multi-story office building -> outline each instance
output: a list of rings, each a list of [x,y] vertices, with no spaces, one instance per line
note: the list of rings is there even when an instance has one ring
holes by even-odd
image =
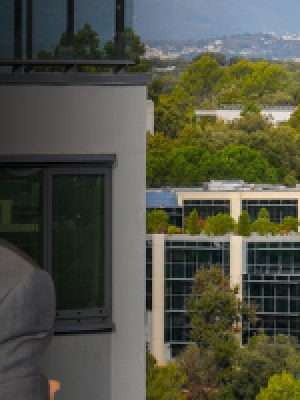
[[[212,216],[221,213],[225,213],[229,214],[237,221],[239,216],[244,209],[250,214],[251,221],[257,219],[260,209],[265,207],[268,211],[270,220],[277,223],[281,222],[285,216],[290,216],[300,218],[300,209],[299,205],[300,197],[300,191],[299,187],[292,188],[281,185],[261,184],[248,184],[243,181],[212,181],[197,188],[147,189],[146,200],[147,211],[149,212],[154,208],[159,208],[165,211],[170,218],[170,223],[180,227],[184,227],[184,217],[188,217],[193,209],[197,210],[199,218],[205,220],[208,216]]]
[[[147,334],[146,339],[150,344],[151,351],[161,364],[176,356],[189,342],[190,325],[185,313],[185,299],[189,295],[194,275],[199,268],[209,268],[217,265],[229,279],[232,286],[239,285],[239,297],[250,304],[256,304],[259,321],[256,326],[244,325],[241,334],[241,342],[246,343],[247,339],[255,333],[259,327],[263,328],[265,333],[272,336],[282,334],[294,336],[300,339],[300,302],[299,298],[300,272],[300,238],[299,233],[282,236],[261,236],[254,234],[249,237],[242,237],[231,234],[218,237],[201,235],[194,236],[186,235],[178,235],[168,236],[161,234],[147,235],[147,256],[146,260],[147,278]]]
[[[133,63],[132,44],[132,2],[122,0],[109,0],[102,2],[75,0],[48,1],[42,0],[1,1],[0,26],[0,95],[1,99],[0,120],[0,236],[20,248],[51,274],[55,285],[57,305],[54,338],[42,361],[44,373],[51,379],[60,381],[61,388],[54,399],[86,399],[128,400],[145,398],[145,357],[144,324],[145,272],[140,266],[145,262],[145,233],[146,87],[150,77],[142,74],[126,74],[124,67]]]

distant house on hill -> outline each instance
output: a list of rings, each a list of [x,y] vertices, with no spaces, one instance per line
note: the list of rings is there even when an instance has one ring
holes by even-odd
[[[195,110],[195,115],[199,118],[206,116],[214,116],[220,119],[222,119],[226,122],[231,121],[235,119],[239,118],[244,106],[232,105],[223,105],[225,106],[220,106],[216,109],[212,110]],[[297,106],[263,106],[261,109],[261,114],[265,116],[276,126],[290,119],[291,114],[296,110]]]

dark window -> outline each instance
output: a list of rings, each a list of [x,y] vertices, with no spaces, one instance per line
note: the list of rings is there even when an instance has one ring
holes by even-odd
[[[17,246],[52,275],[56,290],[56,306],[57,310],[55,326],[56,331],[89,330],[111,329],[111,189],[111,167],[106,164],[66,164],[48,164],[40,162],[34,163],[29,162],[23,165],[14,163],[2,165],[0,169],[0,186],[1,224],[0,237]]]

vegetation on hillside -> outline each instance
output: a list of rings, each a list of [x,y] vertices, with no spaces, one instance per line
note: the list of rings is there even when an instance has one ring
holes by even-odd
[[[147,136],[147,185],[151,187],[169,185],[198,185],[211,179],[243,179],[249,182],[259,182],[282,183],[293,185],[300,180],[300,112],[298,107],[288,122],[276,127],[265,117],[260,114],[260,108],[264,105],[297,105],[300,98],[299,68],[296,73],[289,64],[276,65],[265,61],[256,62],[241,60],[229,66],[220,64],[215,58],[205,55],[190,64],[176,79],[170,92],[166,94],[164,81],[156,78],[150,86],[149,93],[155,101],[155,134]],[[195,109],[212,109],[221,104],[233,104],[243,106],[242,118],[226,123],[213,117],[202,117],[198,121],[193,113]]]

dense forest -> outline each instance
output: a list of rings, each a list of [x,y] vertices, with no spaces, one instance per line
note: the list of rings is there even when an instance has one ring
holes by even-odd
[[[154,187],[173,185],[199,185],[211,179],[243,179],[248,182],[261,182],[282,183],[292,186],[300,180],[300,111],[298,107],[289,121],[276,127],[265,117],[260,114],[260,107],[264,105],[287,106],[300,104],[300,66],[296,63],[281,63],[277,65],[272,62],[240,59],[232,60],[231,65],[225,65],[223,58],[212,55],[203,55],[191,63],[180,73],[165,74],[158,76],[154,73],[152,83],[149,87],[149,96],[155,103],[155,134],[147,136],[147,186]],[[203,117],[198,121],[193,113],[195,109],[212,109],[225,104],[234,104],[243,106],[242,118],[227,123],[213,117]]]

